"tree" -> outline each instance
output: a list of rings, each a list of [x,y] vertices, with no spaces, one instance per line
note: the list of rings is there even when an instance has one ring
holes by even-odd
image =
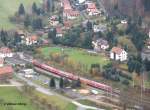
[[[32,13],[36,13],[37,15],[37,6],[35,2],[34,2],[32,6]]]
[[[8,44],[8,40],[6,39],[8,39],[8,35],[6,31],[2,30],[1,31],[0,36],[1,40],[4,44],[5,46]]]
[[[47,4],[46,2],[47,6],[46,4],[47,12],[53,11],[52,10],[52,0],[47,0]]]
[[[32,22],[32,28],[35,29],[42,29],[43,27],[42,19],[40,18],[36,18],[38,19],[34,19]]]
[[[25,9],[23,4],[21,3],[19,7],[18,14],[21,15],[25,15]]]
[[[92,47],[92,34],[90,32],[86,32],[85,35],[85,37],[82,43],[82,47],[87,49],[91,49]]]
[[[76,87],[81,87],[81,82],[79,78],[78,79],[76,82]]]
[[[88,21],[86,25],[87,25],[87,29],[88,31],[92,30],[92,22]]]
[[[28,14],[25,18],[24,25],[27,29],[30,24],[31,26],[31,21],[29,16]]]
[[[49,87],[54,88],[56,87],[55,81],[56,80],[52,77],[49,83]]]
[[[150,62],[147,58],[144,60],[144,64],[146,71],[150,71]]]
[[[63,88],[64,86],[64,82],[63,78],[60,78],[59,85],[60,88]]]
[[[14,37],[14,43],[15,45],[19,43],[21,43],[21,37],[17,34],[19,33],[15,32]]]

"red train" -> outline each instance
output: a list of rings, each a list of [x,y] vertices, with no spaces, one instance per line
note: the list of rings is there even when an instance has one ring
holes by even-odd
[[[90,86],[96,88],[109,92],[113,93],[112,92],[112,87],[104,84],[93,81],[82,77],[77,77],[79,76],[74,75],[71,73],[65,72],[49,66],[45,64],[42,64],[37,61],[34,60],[33,63],[33,65],[37,67],[45,70],[61,77],[64,77],[71,80],[76,80],[80,79],[81,82]]]

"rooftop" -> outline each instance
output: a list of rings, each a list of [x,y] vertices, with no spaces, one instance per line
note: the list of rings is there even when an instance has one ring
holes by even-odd
[[[124,50],[118,47],[113,47],[111,51],[112,52],[120,55],[122,52],[123,50],[124,52]]]
[[[5,74],[12,74],[13,73],[13,69],[12,66],[3,66],[5,67],[0,67],[0,75]]]

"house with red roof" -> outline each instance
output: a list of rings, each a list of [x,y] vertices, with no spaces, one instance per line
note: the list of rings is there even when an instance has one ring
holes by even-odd
[[[34,35],[32,36],[26,37],[25,40],[25,44],[27,45],[31,45],[36,44],[38,40],[38,36]]]
[[[0,58],[13,57],[13,53],[11,49],[7,47],[1,47],[0,50]]]
[[[63,32],[61,27],[56,27],[56,37],[62,37],[63,36]]]
[[[113,47],[110,52],[110,58],[114,60],[122,61],[126,61],[127,59],[127,52],[123,49],[119,47]]]
[[[72,10],[64,10],[63,15],[64,18],[69,19],[75,19],[80,15],[78,11]]]
[[[4,63],[4,59],[2,58],[0,58],[0,67],[2,67]]]
[[[100,13],[100,12],[97,8],[95,3],[91,2],[90,2],[88,3],[87,4],[87,9],[86,9],[89,15],[91,16],[95,15],[99,15]]]
[[[0,67],[0,80],[6,80],[12,78],[14,70],[13,70],[12,66],[2,66],[4,67]]]
[[[51,24],[49,25],[55,26],[59,24],[58,16],[54,15],[50,18],[49,23]]]
[[[87,3],[87,9],[86,9],[89,15],[91,16],[95,15],[99,15],[100,13],[100,12],[97,8],[95,3],[91,2],[89,3]]]
[[[69,21],[65,21],[63,22],[64,28],[65,29],[69,29],[73,26],[71,22]]]

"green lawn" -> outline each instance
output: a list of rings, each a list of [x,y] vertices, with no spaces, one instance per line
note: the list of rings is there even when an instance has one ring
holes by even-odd
[[[70,102],[66,100],[65,100],[62,98],[58,96],[54,95],[50,96],[43,94],[39,92],[35,92],[35,94],[41,98],[43,98],[47,100],[48,102],[53,104],[53,105],[58,107],[59,109],[60,110],[76,110],[76,106]]]
[[[13,110],[36,110],[36,107],[30,104],[30,102],[28,98],[24,96],[14,87],[0,87],[0,99],[2,99],[6,102],[4,103],[26,103],[25,107],[24,105],[15,105],[11,106],[13,107]],[[3,105],[2,103],[0,106],[0,110],[8,110],[8,107]]]
[[[76,62],[79,62],[88,66],[89,67],[92,65],[90,64],[98,63],[102,66],[107,64],[111,61],[109,59],[104,56],[99,54],[95,56],[96,55],[91,55],[87,52],[84,50],[72,48],[64,48],[64,53],[68,55],[70,59],[71,59]],[[62,48],[60,47],[45,47],[40,50],[42,50],[42,54],[46,57],[49,57],[50,55],[50,53],[58,53],[62,52]]]
[[[11,29],[16,28],[15,24],[10,23],[9,18],[7,17],[14,15],[15,12],[17,11],[20,4],[21,3],[23,3],[25,7],[26,11],[31,7],[33,2],[39,3],[43,0],[0,0],[0,30],[1,28],[6,29]]]

